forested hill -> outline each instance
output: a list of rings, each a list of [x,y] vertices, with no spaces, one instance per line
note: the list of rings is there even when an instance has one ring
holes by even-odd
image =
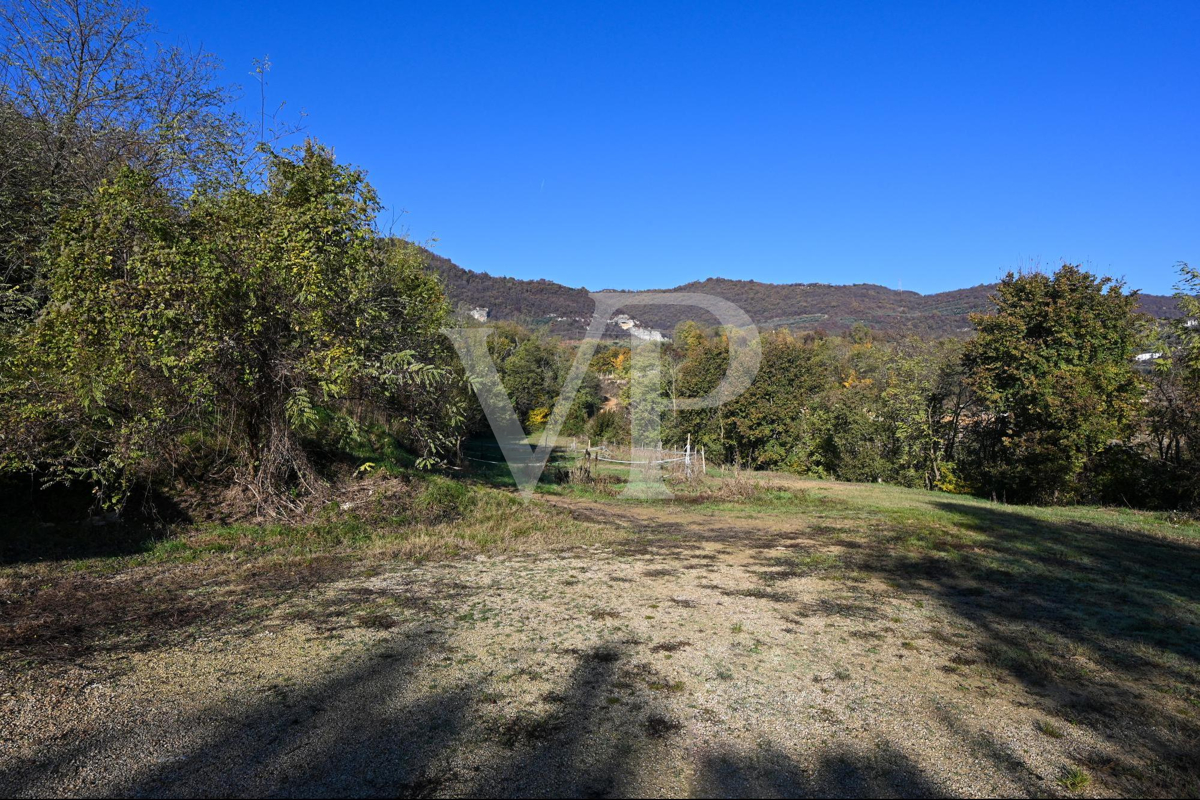
[[[823,329],[830,333],[843,332],[859,321],[880,333],[898,336],[913,334],[928,338],[967,335],[971,329],[968,314],[991,309],[995,283],[927,295],[870,284],[834,285],[815,283],[774,284],[755,281],[712,278],[686,284],[665,291],[707,293],[727,299],[742,308],[762,328],[788,327],[797,330]],[[594,308],[586,289],[569,287],[547,280],[522,280],[463,269],[446,258],[429,253],[430,268],[439,275],[453,304],[462,309],[487,308],[489,320],[513,320],[528,324],[549,326],[556,334],[571,335],[583,332]],[[629,307],[626,312],[643,326],[669,335],[677,323],[690,319],[708,320],[702,311],[683,306],[638,306]],[[1178,315],[1174,297],[1142,294],[1141,309],[1159,319]]]

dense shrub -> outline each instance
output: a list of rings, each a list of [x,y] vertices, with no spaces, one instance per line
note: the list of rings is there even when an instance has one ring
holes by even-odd
[[[981,492],[1017,501],[1050,502],[1079,499],[1085,489],[1080,479],[1090,459],[1114,441],[1126,441],[1135,429],[1144,389],[1130,362],[1138,336],[1137,293],[1126,293],[1121,285],[1066,264],[1055,274],[1009,275],[999,286],[997,313],[974,317],[979,333],[968,343],[964,358],[967,384],[976,396],[977,408],[969,433],[969,457],[961,460],[969,478]]]
[[[303,445],[303,436],[330,425],[353,439],[363,410],[379,409],[427,460],[450,448],[456,418],[438,388],[451,378],[437,332],[445,308],[438,285],[402,247],[385,246],[372,229],[379,203],[359,171],[337,164],[329,151],[312,142],[285,155],[272,155],[266,184],[259,192],[237,185],[208,190],[182,203],[144,173],[129,170],[102,186],[78,208],[63,215],[45,250],[46,305],[36,322],[21,330],[0,382],[0,424],[9,468],[37,470],[53,478],[91,480],[106,501],[119,504],[132,481],[150,481],[172,472],[223,471],[267,502],[297,488],[311,492],[319,483]]]

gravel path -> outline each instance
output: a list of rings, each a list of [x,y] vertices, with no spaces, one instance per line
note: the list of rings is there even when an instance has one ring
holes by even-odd
[[[1101,732],[1060,721],[1061,739],[1037,732],[1045,713],[1022,685],[973,667],[964,655],[976,630],[938,603],[871,581],[799,576],[765,584],[760,572],[778,554],[821,553],[820,534],[788,527],[787,520],[719,517],[681,509],[621,508],[558,500],[579,515],[656,535],[652,540],[549,554],[424,565],[386,565],[379,574],[342,581],[281,605],[252,626],[168,649],[122,654],[62,673],[12,676],[0,700],[0,789],[15,795],[493,796],[970,796],[1067,794],[1056,782],[1064,767],[1107,746]],[[1104,785],[1093,784],[1083,794],[1104,794]]]

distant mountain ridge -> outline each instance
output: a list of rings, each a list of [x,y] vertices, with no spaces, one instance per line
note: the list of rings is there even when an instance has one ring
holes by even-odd
[[[892,338],[913,335],[928,338],[970,335],[969,313],[991,311],[996,283],[926,295],[872,284],[835,285],[815,283],[773,284],[750,280],[710,278],[659,291],[704,293],[718,296],[740,306],[761,329],[786,327],[797,331],[822,330],[831,333],[842,333],[858,322]],[[451,302],[464,311],[487,309],[487,320],[509,320],[547,328],[559,335],[578,336],[586,330],[594,305],[586,289],[570,287],[545,279],[523,280],[467,270],[434,253],[428,253],[429,267],[441,278]],[[632,305],[623,310],[645,328],[660,331],[669,336],[678,323],[691,319],[707,323],[716,322],[704,311],[686,306]],[[1142,294],[1140,310],[1159,319],[1179,316],[1175,297]],[[643,292],[629,291],[632,299]]]

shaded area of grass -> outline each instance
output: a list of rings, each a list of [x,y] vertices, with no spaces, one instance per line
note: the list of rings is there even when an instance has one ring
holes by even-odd
[[[5,611],[0,622],[0,665],[24,669],[59,663],[75,663],[99,653],[136,651],[156,648],[218,627],[230,634],[259,617],[263,609],[279,604],[298,591],[307,591],[346,576],[352,571],[348,561],[330,555],[304,559],[266,559],[245,563],[207,563],[203,570],[186,568],[143,568],[113,575],[70,572],[63,574],[5,575],[0,581]]]
[[[1121,738],[1128,748],[1129,762],[1107,764],[1108,779],[1127,790],[1164,794],[1200,792],[1200,769],[1194,749],[1200,734],[1196,687],[1200,684],[1200,533],[1192,521],[1168,515],[1086,508],[1025,508],[891,488],[831,487],[827,490],[848,504],[835,512],[840,524],[823,529],[824,551],[807,548],[781,556],[763,551],[761,578],[771,586],[792,579],[815,578],[846,582],[882,581],[923,607],[930,602],[960,621],[969,636],[948,643],[971,648],[950,671],[969,670],[985,678],[1018,681],[1057,716]],[[831,600],[822,611],[837,616],[874,619],[880,614],[873,603],[850,601],[844,610]],[[1088,785],[1073,773],[1062,786],[1074,792]],[[1062,732],[1049,722],[1039,730],[1049,737]],[[1137,769],[1134,762],[1155,764],[1156,770]],[[819,509],[817,519],[832,519]]]
[[[231,633],[296,595],[397,560],[412,561],[571,547],[608,540],[620,532],[574,519],[565,511],[537,502],[527,503],[510,493],[436,477],[417,480],[374,477],[348,486],[344,498],[329,502],[307,521],[290,523],[199,524],[149,535],[140,527],[111,525],[114,541],[91,546],[86,529],[64,537],[53,558],[0,567],[0,665],[27,669],[43,664],[78,661],[99,653],[140,650],[169,644],[213,630]],[[353,607],[312,611],[323,620],[359,615],[358,625],[386,629],[390,620]]]

